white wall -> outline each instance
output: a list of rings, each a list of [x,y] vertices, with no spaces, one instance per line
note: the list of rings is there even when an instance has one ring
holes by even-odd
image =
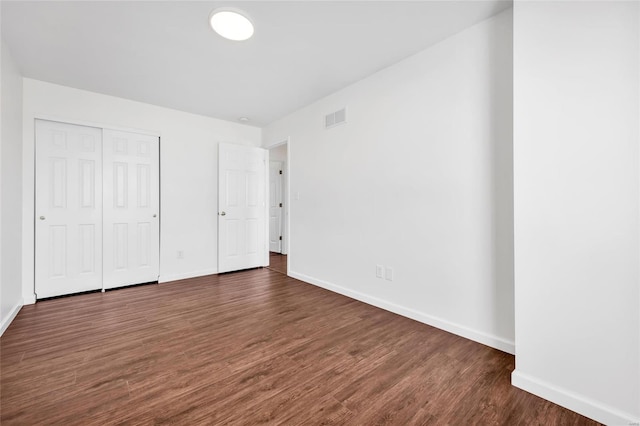
[[[512,18],[510,10],[468,29],[420,53],[271,124],[263,131],[265,147],[288,138],[291,192],[289,269],[293,276],[509,352],[514,352],[512,180]],[[348,123],[324,131],[324,115],[346,106]],[[376,264],[393,267],[394,281],[376,278]]]
[[[33,199],[34,118],[39,117],[57,118],[62,121],[93,123],[101,126],[140,130],[161,136],[161,231],[160,280],[165,281],[209,274],[217,272],[217,220],[218,142],[233,143],[259,147],[261,140],[261,129],[253,127],[62,86],[24,78],[24,117],[23,172],[24,186],[23,267],[25,300],[33,301]],[[177,259],[177,251],[184,251],[184,259]]]
[[[0,170],[0,203],[1,207],[0,230],[1,235],[0,262],[0,335],[5,330],[22,305],[21,259],[20,255],[22,243],[21,229],[22,217],[22,190],[21,186],[22,174],[22,78],[4,41],[1,42],[1,84],[0,99],[1,119]]]
[[[277,161],[286,162],[287,160],[287,144],[285,143],[274,147],[269,150],[269,154],[271,162],[272,161]]]
[[[640,123],[639,66],[640,11],[638,2],[541,2],[517,1],[514,13],[514,107],[516,342],[516,369],[512,382],[517,386],[604,423],[611,424],[640,424],[640,382],[639,201],[639,127]]]

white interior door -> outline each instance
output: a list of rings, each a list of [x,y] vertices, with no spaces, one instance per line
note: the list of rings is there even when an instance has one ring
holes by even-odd
[[[276,161],[270,161],[269,178],[269,249],[271,252],[282,253],[282,215],[283,207],[282,186],[283,166],[282,162]]]
[[[267,207],[266,200],[268,151],[263,149],[229,144],[219,144],[219,154],[218,231],[218,269],[220,273],[268,265],[267,228]]]
[[[159,274],[159,138],[154,136],[103,129],[104,203],[104,289],[157,281]]]
[[[36,120],[35,130],[36,144],[35,211],[35,290],[38,298],[43,298],[98,289],[102,288],[102,157],[101,129],[41,120]]]

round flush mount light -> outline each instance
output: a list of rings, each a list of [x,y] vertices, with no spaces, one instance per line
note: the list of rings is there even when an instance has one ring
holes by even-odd
[[[212,29],[221,36],[227,39],[235,41],[241,41],[249,39],[254,34],[254,28],[252,23],[246,15],[245,13],[237,9],[227,8],[220,8],[214,10],[209,17],[209,22]]]
[[[244,117],[239,117],[238,121],[245,123],[251,120],[247,117],[242,116]]]

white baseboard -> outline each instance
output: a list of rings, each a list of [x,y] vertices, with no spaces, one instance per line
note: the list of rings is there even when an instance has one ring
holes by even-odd
[[[616,409],[554,385],[521,372],[516,369],[512,374],[512,385],[547,400],[599,422],[608,425],[640,425],[640,417],[635,417],[631,414],[622,412]]]
[[[32,293],[26,296],[23,296],[23,305],[28,305],[35,304],[36,302],[36,295]]]
[[[9,326],[14,319],[16,317],[23,305],[23,301],[21,298],[16,305],[12,308],[8,315],[4,318],[2,320],[0,324],[0,336],[2,336],[5,331]]]
[[[372,296],[302,274],[289,270],[288,275],[299,280],[309,283],[363,302],[397,314],[446,331],[511,354],[515,354],[515,342],[495,336],[455,323],[409,308]]]
[[[159,278],[159,283],[163,283],[197,277],[216,274],[218,273],[217,269],[209,269],[205,270],[193,271],[189,272],[176,274],[162,275]]]

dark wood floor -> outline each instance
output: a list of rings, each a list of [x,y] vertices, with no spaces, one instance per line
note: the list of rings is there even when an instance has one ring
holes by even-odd
[[[285,274],[287,274],[287,256],[278,253],[270,252],[270,258],[269,269]]]
[[[64,425],[115,424],[287,424],[409,425],[413,424],[588,425],[595,422],[510,386],[510,374],[514,367],[513,356],[304,283],[267,268],[44,301],[24,307],[0,340],[1,358],[1,425],[59,424]]]

